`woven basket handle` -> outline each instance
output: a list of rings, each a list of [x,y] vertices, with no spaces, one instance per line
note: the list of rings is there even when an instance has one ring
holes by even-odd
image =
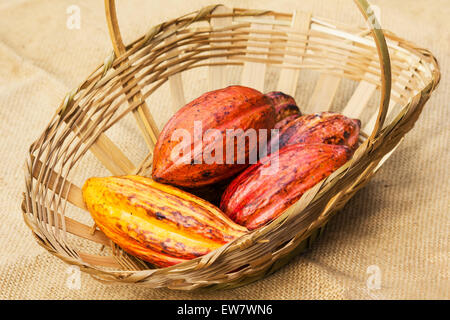
[[[118,57],[126,52],[126,48],[123,42],[121,35],[116,12],[115,4],[115,0],[104,0],[105,6],[105,11],[108,27],[109,32],[113,47],[116,57]]]
[[[381,27],[367,0],[354,0],[372,30],[372,34],[374,38],[380,60],[381,80],[381,100],[377,120],[369,140],[373,141],[382,128],[388,111],[390,101],[391,87],[391,67],[389,54],[387,44]],[[119,57],[126,52],[126,48],[123,42],[119,28],[115,5],[115,0],[104,0],[105,4],[106,17],[109,31],[112,43],[116,56]]]
[[[371,28],[373,37],[376,45],[380,62],[381,78],[381,94],[380,105],[376,123],[369,139],[372,142],[382,128],[389,108],[391,89],[391,66],[389,53],[385,37],[380,24],[371,7],[367,0],[354,0],[367,22]]]

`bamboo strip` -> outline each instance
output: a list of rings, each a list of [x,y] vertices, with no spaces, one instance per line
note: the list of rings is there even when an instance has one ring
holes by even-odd
[[[342,78],[333,75],[327,74],[322,74],[320,75],[313,93],[308,105],[308,110],[311,112],[318,112],[324,110],[328,110],[331,108],[332,104],[334,98]],[[347,53],[341,57],[341,64],[342,60],[344,65],[346,65],[349,54]],[[360,36],[366,33],[365,30]],[[352,49],[356,47],[353,45]]]
[[[345,115],[352,118],[359,118],[370,99],[376,91],[377,86],[374,84],[363,80],[359,84],[355,90],[352,96],[345,107],[342,112]]]
[[[83,262],[92,265],[97,266],[108,267],[116,269],[122,269],[122,265],[121,264],[117,262],[116,258],[112,256],[104,256],[94,255],[82,252],[78,252],[78,254]]]
[[[172,98],[172,113],[175,113],[180,108],[186,104],[183,84],[182,77],[182,73],[177,73],[168,77],[169,84]],[[170,59],[179,55],[181,51],[175,48],[169,52],[166,56],[167,59]],[[175,34],[165,39],[166,45],[173,41],[177,41],[177,36]]]
[[[92,234],[89,226],[87,226],[75,220],[68,217],[64,217],[66,227],[66,231],[70,233],[85,239],[90,240],[103,245],[108,246],[110,245],[110,240],[104,234],[104,233],[99,230],[97,230]]]
[[[128,174],[134,170],[134,165],[122,152],[105,134],[100,134],[96,141],[91,145],[90,150],[110,172],[114,175],[124,175]]]
[[[397,92],[404,92],[408,85],[408,84],[412,82],[414,73],[410,70],[407,69],[402,71],[400,75],[394,80],[392,94],[388,112],[386,117],[389,117],[394,111],[396,104],[400,103],[396,96]],[[368,122],[363,128],[364,131],[369,132],[372,130],[375,125],[377,118],[377,111],[371,117]],[[403,83],[399,84],[399,79],[403,76],[408,79],[406,84]],[[414,59],[416,64],[417,64],[421,61],[418,59]],[[405,101],[401,101],[402,104],[406,104],[407,100]],[[399,86],[399,91],[395,90],[397,86]],[[384,163],[385,159],[384,161],[381,163]]]
[[[90,150],[93,154],[112,174],[117,175],[126,174],[133,171],[134,167],[133,163],[128,159],[120,149],[109,139],[105,133],[101,133],[97,139],[91,146]],[[85,132],[85,130],[80,130],[78,126],[74,124],[74,128],[79,129],[77,130],[73,130],[80,138]],[[70,117],[62,117],[65,123],[69,124],[71,119]],[[64,108],[68,108],[67,107],[68,102],[67,97],[64,102]],[[88,126],[92,124],[92,120],[87,120]],[[62,114],[64,110],[61,110],[60,114]]]
[[[266,71],[266,64],[264,63],[249,61],[244,61],[244,65],[242,73],[241,83],[246,86],[248,86],[260,91],[260,92],[264,92],[265,77]],[[251,28],[258,30],[258,29],[267,30],[271,29],[273,25],[254,24]],[[246,50],[252,50],[252,46],[248,46]],[[248,53],[247,56],[252,57]],[[267,54],[269,51],[267,49]]]
[[[352,96],[343,110],[343,114],[349,117],[354,118],[360,118],[361,115],[364,109],[375,92],[377,88],[375,84],[368,82],[364,80],[361,80],[354,92]],[[367,57],[369,61],[365,65],[366,69],[370,63],[373,59]],[[369,73],[365,73],[364,78],[372,76]],[[355,45],[357,48],[358,46],[356,43]]]
[[[52,190],[59,190],[64,182],[64,186],[60,192],[60,195],[67,195],[66,200],[76,206],[86,211],[88,210],[84,202],[82,195],[81,189],[77,186],[71,183],[65,179],[61,177],[58,178],[58,174],[52,170],[50,173],[49,183],[45,186]],[[33,160],[33,167],[32,178],[38,179],[40,171],[42,170],[43,166],[42,162],[38,160]]]
[[[332,105],[332,103],[340,83],[341,77],[325,73],[321,73],[315,87],[312,95],[309,101],[307,109],[309,113],[320,112],[320,111],[329,110]]]
[[[227,70],[226,66],[215,65],[208,68],[208,75],[209,91],[216,90],[225,87],[226,82],[227,78],[226,72]],[[211,28],[220,28],[228,26],[232,24],[232,16],[224,18],[211,18],[210,22]],[[215,11],[215,13],[231,13],[234,11],[227,7],[223,6],[219,6]],[[210,63],[221,63],[226,62],[226,57],[216,57],[210,59]],[[220,52],[226,53],[228,49],[224,48],[219,51]],[[215,50],[214,49],[213,45],[211,49]]]
[[[65,231],[72,234],[80,237],[106,246],[110,246],[110,239],[106,237],[106,235],[101,231],[97,229],[92,232],[91,227],[84,224],[66,216],[62,217],[61,214],[56,214],[57,220],[51,221],[50,225],[61,229],[62,224],[61,223],[64,218],[64,223]]]
[[[280,73],[280,76],[277,87],[277,90],[291,95],[295,97],[298,82],[299,74],[299,69],[296,70],[283,68]],[[311,13],[309,13],[294,11],[292,19],[292,24],[291,28],[295,30],[306,33],[310,26],[311,20]],[[305,39],[305,46],[302,52],[306,52],[306,47],[307,39]],[[301,56],[298,63],[301,64],[303,59]]]

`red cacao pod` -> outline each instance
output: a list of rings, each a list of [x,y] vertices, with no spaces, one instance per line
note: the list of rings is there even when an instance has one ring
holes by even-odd
[[[300,116],[301,112],[299,108],[296,103],[295,99],[291,96],[279,91],[274,91],[264,94],[270,98],[276,110],[277,117],[276,122],[282,121],[288,117],[296,116]]]
[[[309,189],[328,176],[351,158],[353,152],[346,146],[322,144],[294,144],[286,147],[262,159],[256,164],[249,167],[236,178],[232,182],[227,188],[222,196],[220,207],[229,217],[237,223],[246,227],[250,230],[258,228],[275,219],[287,208],[298,200]],[[274,164],[278,164],[278,168],[272,168],[272,172],[267,170]]]
[[[287,114],[286,109],[293,109],[286,104],[279,106],[277,101],[253,89],[241,86],[231,86],[226,88],[206,93],[189,103],[178,111],[167,123],[159,136],[154,152],[152,175],[153,179],[160,182],[188,188],[195,188],[215,183],[231,177],[242,171],[251,163],[257,163],[257,146],[261,143],[268,143],[260,140],[259,130],[264,129],[268,130],[273,129],[277,120]],[[253,139],[247,135],[251,128],[255,134]],[[229,130],[235,131],[235,136],[226,135]]]
[[[282,130],[287,124],[301,116],[301,113],[297,113],[299,114],[292,114],[283,119],[276,123],[274,129],[277,129]]]
[[[285,124],[281,125],[279,136],[279,150],[287,145],[302,143],[321,143],[341,145],[345,145],[354,150],[357,146],[361,123],[359,119],[351,119],[338,113],[326,112],[317,114],[304,115],[296,118]]]

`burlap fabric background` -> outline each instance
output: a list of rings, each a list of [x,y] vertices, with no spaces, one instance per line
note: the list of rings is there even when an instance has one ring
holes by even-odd
[[[449,298],[448,271],[449,189],[449,76],[450,8],[448,0],[373,0],[381,9],[381,24],[401,36],[431,50],[438,57],[443,74],[441,85],[428,104],[414,129],[367,187],[358,193],[330,223],[322,238],[317,241],[310,250],[270,277],[240,289],[212,292],[180,292],[163,289],[157,290],[128,285],[105,285],[82,273],[80,290],[67,287],[68,266],[38,246],[23,222],[19,206],[23,189],[23,165],[27,148],[43,129],[66,93],[81,83],[111,50],[103,8],[103,0],[0,0],[0,6],[0,160],[0,299],[282,299],[380,299]],[[213,2],[172,0],[156,1],[132,0],[118,4],[119,19],[126,43],[143,34],[152,25],[197,9]],[[288,12],[297,9],[309,10],[318,15],[349,23],[361,23],[360,15],[351,0],[308,1],[304,0],[248,1],[221,1],[229,6],[280,10]],[[133,160],[143,156],[136,151],[143,143],[134,139],[137,134],[131,122],[124,121],[120,135],[111,136]],[[66,27],[67,8],[74,4],[81,8],[81,30],[71,30]],[[201,73],[194,73],[186,91],[188,98],[196,97],[196,84],[204,80]],[[378,268],[381,288],[369,290],[366,283],[372,275],[372,268]],[[82,169],[94,174],[100,167],[93,158],[91,164]],[[307,102],[309,92],[305,89],[296,99]],[[162,95],[159,117],[164,121],[164,99]],[[337,106],[345,102],[337,99]],[[342,90],[351,90],[343,85]]]

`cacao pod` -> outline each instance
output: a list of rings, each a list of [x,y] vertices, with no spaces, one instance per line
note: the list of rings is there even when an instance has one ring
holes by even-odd
[[[127,252],[159,267],[169,266],[201,256],[246,233],[246,229],[236,224],[217,208],[204,200],[171,186],[160,184],[149,178],[138,176],[123,176],[119,177],[90,178],[86,181],[82,189],[84,200],[97,226],[115,243]]]
[[[241,86],[231,86],[226,88],[205,93],[182,108],[170,119],[163,129],[155,146],[152,173],[153,179],[158,182],[171,184],[182,187],[195,188],[215,183],[231,177],[242,171],[251,163],[256,163],[257,159],[257,147],[259,143],[268,143],[260,140],[259,130],[264,129],[268,130],[273,129],[276,121],[292,112],[292,105],[284,103],[279,105],[277,100],[264,95],[256,90]],[[253,128],[256,141],[250,138],[246,139],[246,132]],[[235,136],[227,135],[228,130],[234,131]]]
[[[293,144],[285,147],[262,159],[256,164],[249,167],[236,178],[232,182],[227,188],[222,196],[220,207],[233,221],[252,230],[262,226],[278,217],[286,209],[298,200],[309,189],[328,176],[346,162],[352,155],[351,149],[346,146],[322,144]],[[266,171],[276,163],[279,168],[272,168],[272,172]]]
[[[294,114],[290,115],[276,123],[274,129],[278,129],[281,130],[289,123],[295,119],[296,119],[302,115],[299,112],[298,114]]]
[[[265,94],[272,102],[276,110],[277,117],[276,120],[278,122],[290,116],[300,116],[301,112],[296,103],[295,99],[291,96],[279,91],[273,91]]]
[[[304,115],[296,118],[285,124],[281,125],[279,136],[279,150],[287,145],[302,143],[321,143],[341,145],[345,145],[354,150],[357,146],[361,123],[359,119],[351,119],[340,114],[329,112],[324,112],[319,114]]]

